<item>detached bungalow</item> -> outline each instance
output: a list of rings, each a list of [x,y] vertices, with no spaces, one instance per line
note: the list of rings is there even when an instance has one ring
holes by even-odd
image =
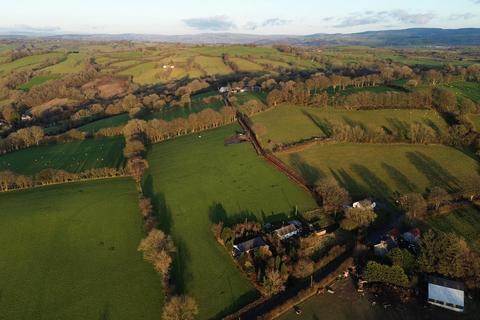
[[[265,241],[260,236],[244,242],[243,242],[233,246],[233,253],[232,253],[234,257],[240,256],[240,255],[251,252],[252,250],[256,250],[258,248],[266,245]]]
[[[428,303],[444,308],[452,310],[458,312],[464,312],[464,284],[460,282],[441,278],[433,276],[428,277]]]

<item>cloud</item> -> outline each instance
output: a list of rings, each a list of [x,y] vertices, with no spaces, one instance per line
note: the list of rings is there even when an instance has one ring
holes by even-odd
[[[339,28],[367,25],[381,23],[399,23],[415,25],[421,25],[426,24],[432,20],[436,16],[431,13],[410,13],[404,10],[391,10],[389,11],[367,11],[359,13],[353,13],[346,17],[342,20],[337,25],[333,26]]]
[[[272,18],[259,22],[251,22],[251,21],[247,23],[243,26],[244,29],[253,31],[258,29],[262,27],[264,28],[269,27],[278,27],[286,25],[290,23],[292,21],[278,18]]]
[[[263,27],[276,27],[283,26],[290,23],[290,22],[291,21],[278,18],[272,18],[264,21],[262,24]]]
[[[476,15],[471,13],[465,13],[461,14],[452,14],[449,16],[449,20],[468,20],[476,17]]]
[[[401,22],[408,24],[414,24],[419,25],[426,24],[432,20],[435,16],[431,13],[425,13],[411,14],[403,10],[395,10],[390,12],[390,16],[394,19]]]
[[[326,17],[322,19],[322,20],[326,22],[331,21],[336,17],[330,16],[328,17]]]
[[[236,25],[228,17],[224,16],[213,16],[215,17],[199,18],[194,18],[182,20],[186,25],[190,27],[198,30],[221,31],[230,30],[236,28]]]

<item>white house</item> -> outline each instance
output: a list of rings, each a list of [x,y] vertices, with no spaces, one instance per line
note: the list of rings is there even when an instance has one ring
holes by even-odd
[[[464,284],[460,282],[441,278],[432,276],[428,277],[428,303],[444,308],[452,310],[458,312],[464,312]]]

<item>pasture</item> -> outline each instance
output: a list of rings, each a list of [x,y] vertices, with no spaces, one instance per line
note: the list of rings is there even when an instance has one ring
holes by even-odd
[[[44,70],[53,74],[62,74],[77,73],[83,70],[85,65],[85,60],[87,57],[87,55],[83,53],[72,53],[68,55],[66,60],[54,65],[49,67]]]
[[[100,138],[90,139],[62,144],[39,146],[21,150],[0,156],[0,171],[9,170],[20,174],[33,175],[46,168],[61,169],[70,172],[81,172],[91,168],[112,167],[122,167],[124,163],[123,152],[124,141],[123,137],[116,137],[112,138]]]
[[[0,194],[0,242],[9,244],[0,250],[0,319],[7,320],[30,319],[126,319],[160,319],[163,300],[163,291],[160,278],[149,264],[143,261],[137,247],[143,235],[142,222],[137,204],[137,193],[133,181],[125,178],[113,179],[51,186]]]
[[[480,84],[478,83],[472,82],[461,81],[457,82],[454,82],[453,84],[445,86],[456,93],[457,97],[460,97],[467,98],[477,103],[480,102]]]
[[[458,190],[465,178],[480,174],[480,167],[475,158],[461,151],[446,146],[436,145],[425,145],[391,144],[387,145],[379,144],[351,144],[317,144],[296,153],[279,153],[278,156],[286,163],[296,170],[311,183],[317,183],[325,178],[334,178],[350,192],[353,197],[358,198],[371,196],[390,201],[396,193],[419,192],[424,192],[427,187],[440,186],[452,191]]]
[[[224,140],[241,128],[236,124],[201,133],[182,137],[152,146],[148,154],[150,170],[145,179],[145,188],[152,196],[160,216],[161,227],[171,233],[178,248],[173,270],[173,278],[178,289],[193,296],[199,304],[200,312],[199,319],[219,318],[249,302],[259,295],[233,264],[229,255],[214,239],[211,229],[213,223],[222,220],[229,224],[247,219],[260,221],[280,219],[291,213],[297,205],[300,210],[314,208],[316,204],[309,194],[293,183],[285,176],[256,155],[251,145],[247,143],[224,146]]]
[[[63,56],[63,54],[59,52],[52,52],[48,53],[29,56],[22,58],[16,60],[12,62],[0,64],[0,75],[6,74],[14,70],[20,70],[26,68],[32,68],[41,64],[52,58],[59,58]]]
[[[480,211],[473,206],[464,208],[457,209],[452,212],[427,219],[425,227],[433,229],[437,231],[448,233],[454,233],[466,240],[468,244],[477,249],[480,249]]]
[[[95,133],[101,129],[106,128],[116,127],[119,126],[124,125],[128,122],[130,118],[128,114],[125,113],[94,121],[90,123],[84,125],[77,128],[79,131],[86,132],[94,134]]]
[[[283,105],[270,111],[259,114],[252,117],[253,123],[263,128],[258,134],[261,142],[266,146],[282,143],[289,143],[313,137],[323,137],[327,136],[331,129],[332,123],[341,123],[369,128],[373,129],[383,127],[393,131],[399,130],[402,132],[407,133],[412,123],[422,123],[431,127],[438,132],[446,132],[447,128],[446,122],[441,118],[439,114],[432,110],[401,109],[395,110],[349,110],[317,108],[313,107],[305,107],[290,105]]]
[[[25,91],[28,91],[35,86],[39,86],[48,81],[58,79],[58,76],[54,75],[43,75],[39,76],[35,76],[28,81],[28,82],[18,86],[18,89]]]

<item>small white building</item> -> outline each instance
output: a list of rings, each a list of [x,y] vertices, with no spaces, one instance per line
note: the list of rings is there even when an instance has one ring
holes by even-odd
[[[441,278],[432,276],[428,277],[428,303],[434,305],[451,310],[458,312],[464,312],[464,284],[460,282]]]
[[[32,117],[30,115],[26,114],[22,114],[21,116],[21,120],[24,121],[28,121],[32,120]]]
[[[352,207],[355,208],[366,210],[374,210],[376,206],[376,203],[370,200],[366,199],[367,200],[364,200],[353,203]]]

